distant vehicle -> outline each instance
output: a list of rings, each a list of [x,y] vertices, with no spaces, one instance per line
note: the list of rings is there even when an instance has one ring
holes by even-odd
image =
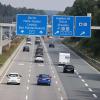
[[[23,77],[17,73],[11,73],[7,75],[8,79],[7,80],[7,84],[16,84],[17,85],[18,84],[19,86],[20,82],[20,77]]]
[[[29,46],[24,46],[23,49],[23,53],[24,51],[29,52],[30,51]]]
[[[46,85],[49,85],[50,87],[51,83],[51,76],[46,74],[38,74],[40,75],[36,77],[38,78],[37,81],[37,85],[44,85],[42,84]]]
[[[74,66],[72,65],[66,65],[66,63],[63,67],[63,73],[74,73]]]
[[[59,65],[63,66],[65,64],[69,64],[70,62],[70,53],[59,53]]]
[[[44,58],[42,57],[35,57],[35,61],[33,62],[39,63],[43,63],[44,62]]]
[[[40,39],[36,39],[35,42],[36,45],[41,43],[41,40]]]
[[[49,46],[49,48],[54,48],[55,47],[54,43],[50,43]]]
[[[31,38],[29,37],[27,38],[26,39],[26,44],[32,44]]]

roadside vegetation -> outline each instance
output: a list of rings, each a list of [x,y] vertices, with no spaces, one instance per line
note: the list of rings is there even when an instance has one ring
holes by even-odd
[[[26,7],[22,8],[15,8],[10,5],[4,5],[0,3],[0,21],[1,23],[6,22],[4,23],[15,22],[16,20],[16,14],[36,14],[41,15],[39,14],[43,15],[46,13],[42,10],[30,9],[24,8]]]
[[[92,34],[91,38],[78,38],[80,37],[76,38],[77,37],[65,38],[63,41],[63,43],[68,44],[71,46],[72,46],[78,50],[82,52],[90,57],[94,59],[96,59],[100,61],[100,30],[92,30]],[[63,15],[67,15],[70,16],[68,15],[77,16],[87,16],[87,13],[91,13],[92,15],[92,26],[100,26],[100,0],[76,0],[73,5],[72,7],[66,7],[65,12],[64,10]]]
[[[22,37],[16,37],[11,43],[10,48],[9,45],[3,46],[3,51],[1,56],[0,54],[0,67],[4,64],[7,59],[8,59],[18,46],[21,42],[23,39]]]

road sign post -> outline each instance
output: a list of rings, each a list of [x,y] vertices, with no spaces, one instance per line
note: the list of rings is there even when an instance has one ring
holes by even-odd
[[[17,17],[17,24],[16,28],[17,30],[16,29],[17,35],[42,35],[40,36],[45,35],[47,34],[47,16],[45,15],[39,15],[25,14],[18,14]]]
[[[53,26],[52,30],[53,36],[64,36],[68,37],[69,36],[73,36],[74,30],[74,17],[72,16],[59,16],[61,15],[57,16],[56,15],[52,17],[52,28]]]
[[[91,37],[91,17],[89,16],[76,16],[75,19],[75,37]]]

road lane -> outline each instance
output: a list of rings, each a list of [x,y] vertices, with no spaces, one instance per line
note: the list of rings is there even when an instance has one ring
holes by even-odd
[[[56,87],[55,80],[53,80],[52,81],[52,85],[50,86],[40,86],[36,85],[37,80],[36,76],[42,73],[50,74],[52,77],[52,79],[53,79],[52,72],[51,74],[50,67],[52,65],[49,65],[48,60],[48,58],[46,54],[44,55],[45,61],[43,64],[40,64],[34,63],[34,49],[37,47],[33,45],[35,44],[33,43],[34,44],[30,45],[30,49],[31,49],[29,53],[27,52],[23,52],[22,49],[21,49],[16,57],[12,62],[10,65],[10,67],[7,73],[7,74],[13,72],[17,72],[22,75],[21,82],[21,84],[19,85],[7,85],[6,82],[7,84],[6,75],[0,85],[0,100],[34,100],[32,99],[37,100],[62,100],[62,98],[58,90],[60,90]],[[54,78],[54,79],[58,80],[55,78]],[[34,38],[33,41],[34,42]]]
[[[63,45],[57,40],[56,39],[52,41],[55,41],[55,48],[48,48],[49,43],[53,40],[52,39],[50,40],[49,40],[45,42],[46,46],[48,49],[48,51],[54,64],[60,78],[66,91],[66,93],[68,96],[69,100],[93,100],[97,99],[95,100],[100,100],[100,74],[95,70],[80,57],[77,55],[71,50],[67,47],[66,47]],[[57,66],[58,62],[58,58],[59,52],[64,52],[69,53],[67,52],[71,53],[71,65],[72,63],[75,67],[75,71],[76,70],[75,74],[70,74],[62,73],[63,69],[62,68]]]

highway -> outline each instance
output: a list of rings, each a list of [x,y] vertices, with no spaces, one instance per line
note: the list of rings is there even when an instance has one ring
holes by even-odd
[[[44,56],[45,62],[43,63],[34,63],[34,53],[37,46],[34,44],[35,38],[32,38],[32,45],[29,45],[30,49],[30,52],[23,52],[22,49],[25,44],[26,43],[24,43],[19,51],[8,67],[9,68],[5,71],[4,75],[1,76],[0,85],[0,100],[100,100],[100,73],[97,71],[85,61],[80,57],[77,55],[67,47],[60,43],[58,39],[54,39],[55,48],[49,48],[48,46],[50,42],[51,44],[52,39],[43,41],[42,39],[42,43],[44,47]],[[58,56],[59,52],[70,52],[71,54],[71,65],[72,63],[75,67],[75,72],[74,74],[68,73],[62,73],[62,67],[60,67],[56,64],[58,64]],[[22,75],[21,80],[21,84],[19,85],[7,85],[7,79],[6,75],[12,72],[16,72]],[[42,73],[49,74],[52,78],[52,82],[51,86],[43,86],[37,85],[37,76]]]
[[[52,71],[50,68],[51,68],[51,62],[49,62],[48,56],[44,50],[44,54],[45,62],[42,64],[38,63],[34,63],[34,54],[36,47],[34,44],[34,38],[33,39],[33,44],[31,45],[30,46],[30,52],[23,52],[22,49],[24,44],[25,46],[25,42],[9,66],[4,75],[2,75],[2,77],[0,81],[0,100],[63,100],[64,97],[65,99],[66,100],[67,100],[64,92],[63,91],[63,87],[61,83],[59,81],[59,77],[56,75],[54,75],[55,73],[55,69],[54,71],[52,67]],[[52,78],[52,82],[51,86],[38,86],[37,83],[37,76],[42,73],[50,74]],[[16,72],[22,75],[21,80],[21,84],[19,85],[7,85],[7,79],[6,75],[12,72]],[[53,77],[55,76],[55,78]],[[52,72],[53,71],[53,74]]]
[[[45,44],[48,49],[48,52],[53,62],[53,64],[54,64],[61,81],[63,85],[65,90],[68,97],[68,100],[100,100],[100,73],[97,71],[85,61],[71,50],[67,47],[64,46],[64,45],[59,42],[59,40],[54,38],[55,39],[50,39],[45,41]],[[75,73],[73,74],[63,73],[63,68],[57,65],[58,63],[58,58],[59,52],[63,52],[70,53],[71,55],[71,64],[74,65],[75,69]],[[48,48],[50,42],[51,44],[52,40],[53,42],[54,40],[55,48]]]

